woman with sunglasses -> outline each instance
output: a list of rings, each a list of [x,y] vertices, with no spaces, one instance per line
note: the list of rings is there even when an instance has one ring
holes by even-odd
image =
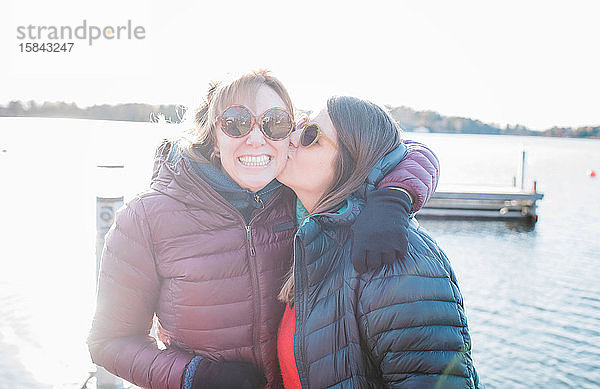
[[[287,305],[278,336],[278,352],[285,388],[462,388],[479,388],[479,382],[471,357],[471,342],[461,296],[455,275],[446,256],[433,240],[412,219],[408,231],[408,252],[405,256],[382,268],[363,273],[357,272],[350,262],[352,230],[363,208],[365,198],[369,198],[379,181],[403,158],[406,146],[401,142],[396,124],[381,108],[364,100],[348,97],[335,97],[328,100],[327,106],[312,122],[304,123],[290,136],[293,148],[288,161],[278,180],[293,189],[298,198],[296,214],[299,226],[294,243],[294,265],[279,297]],[[410,206],[409,197],[405,196],[403,204],[407,210]]]
[[[290,134],[295,127],[292,104],[283,84],[265,72],[255,72],[227,83],[211,85],[205,103],[196,111],[194,135],[190,141],[166,142],[158,149],[150,190],[133,199],[117,214],[115,223],[107,235],[99,280],[97,308],[88,342],[92,360],[118,376],[143,387],[178,389],[183,388],[276,388],[282,386],[276,350],[277,329],[285,307],[276,298],[291,264],[293,239],[296,229],[296,197],[292,191],[275,180],[287,163]],[[363,232],[356,230],[356,253],[370,251],[369,261],[359,254],[357,266],[375,267],[394,259],[392,253],[405,250],[401,238],[387,243],[384,251],[372,252],[370,234],[407,230],[408,212],[382,187],[383,197],[369,201],[374,216],[383,209],[387,210],[387,218],[362,221]],[[434,156],[420,149],[408,153],[402,164],[389,174],[384,185],[407,189],[414,199],[413,210],[418,209],[433,190],[437,181],[437,162]],[[158,336],[166,348],[159,348],[149,333],[155,315]],[[431,171],[419,180],[406,169],[412,166]]]

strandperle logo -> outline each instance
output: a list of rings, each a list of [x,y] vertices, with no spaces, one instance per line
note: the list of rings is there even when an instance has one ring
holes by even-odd
[[[86,40],[90,46],[97,40],[101,39],[110,40],[132,40],[134,39],[141,40],[145,39],[146,32],[144,26],[134,26],[131,20],[127,20],[127,25],[107,26],[88,25],[87,20],[84,19],[82,24],[75,27],[69,26],[54,26],[50,25],[46,26],[35,25],[21,26],[17,26],[17,39],[22,40],[28,39],[29,40]]]

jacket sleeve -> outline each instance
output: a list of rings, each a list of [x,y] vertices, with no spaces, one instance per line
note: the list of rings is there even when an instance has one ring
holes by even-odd
[[[429,257],[413,246],[409,250],[405,260],[379,272],[366,281],[358,299],[359,326],[369,358],[380,375],[384,388],[479,388],[479,380],[471,359],[471,342],[462,300],[454,274],[444,254],[438,249],[438,255]],[[422,244],[426,245],[424,237]]]
[[[433,194],[437,186],[439,177],[439,161],[433,152],[426,146],[420,143],[412,141],[403,141],[407,146],[407,153],[405,157],[389,174],[384,177],[378,185],[378,188],[388,187],[390,186],[402,188],[408,192],[412,199],[412,212],[416,212],[420,210]]]
[[[150,233],[141,198],[136,198],[117,213],[115,222],[107,234],[103,251],[98,288],[97,305],[88,342],[89,350],[94,363],[138,386],[169,389],[180,389],[181,378],[193,355],[174,348],[159,349],[155,340],[149,335],[160,287],[160,280],[156,270]]]

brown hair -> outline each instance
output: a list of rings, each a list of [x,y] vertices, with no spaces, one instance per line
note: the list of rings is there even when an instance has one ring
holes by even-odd
[[[313,209],[310,215],[334,209],[340,205],[361,186],[375,165],[387,154],[400,145],[400,130],[389,114],[377,105],[365,100],[347,96],[336,96],[330,98],[327,102],[328,113],[336,130],[339,150],[334,166],[334,180]],[[292,268],[278,298],[285,303],[292,305],[294,301],[294,272]]]
[[[282,99],[289,113],[294,116],[292,101],[286,89],[281,82],[267,70],[258,70],[243,75],[233,80],[226,82],[211,82],[206,95],[201,104],[194,113],[193,122],[193,128],[189,131],[182,144],[184,151],[193,158],[198,158],[196,150],[216,166],[220,165],[219,155],[214,153],[216,124],[217,118],[222,111],[241,97],[250,98],[254,97],[261,86],[268,86]]]

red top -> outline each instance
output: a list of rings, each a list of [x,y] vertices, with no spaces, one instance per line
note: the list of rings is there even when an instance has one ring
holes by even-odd
[[[280,368],[283,379],[284,389],[301,389],[300,381],[294,355],[295,314],[294,307],[290,308],[287,304],[285,310],[279,329],[277,343],[277,350]]]

